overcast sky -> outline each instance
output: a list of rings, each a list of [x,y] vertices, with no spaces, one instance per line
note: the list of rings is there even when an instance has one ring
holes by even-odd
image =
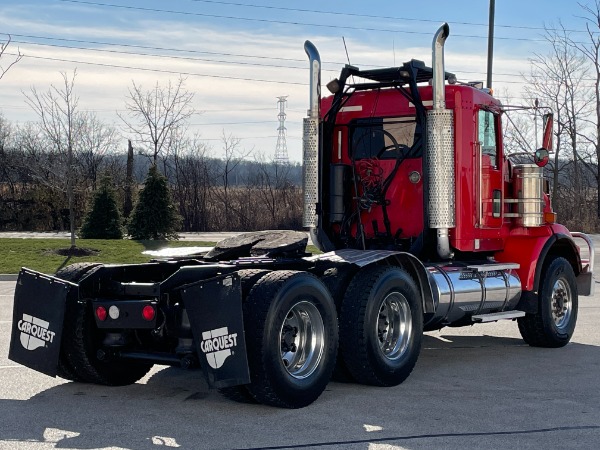
[[[196,0],[146,1],[2,0],[0,6],[0,38],[6,40],[9,33],[13,40],[0,64],[6,66],[17,49],[26,56],[0,80],[0,113],[8,120],[21,123],[37,119],[22,95],[34,85],[40,92],[63,82],[60,73],[78,70],[75,87],[81,109],[95,112],[103,121],[122,128],[116,112],[124,112],[126,94],[133,80],[145,89],[177,79],[180,73],[187,78],[186,88],[195,94],[194,107],[198,112],[191,120],[190,131],[199,133],[212,147],[215,156],[221,156],[220,136],[224,132],[240,139],[244,148],[270,157],[274,155],[277,139],[277,96],[288,96],[286,125],[288,154],[291,160],[301,161],[302,120],[308,107],[308,66],[303,48],[304,41],[309,38],[319,49],[323,63],[323,83],[333,79],[347,60],[342,37],[346,40],[350,62],[362,68],[390,66],[415,58],[430,64],[432,35],[444,20],[450,24],[450,36],[446,42],[446,69],[457,74],[460,81],[485,80],[489,0],[437,0],[410,2],[374,0],[316,1],[290,2],[263,0]],[[521,97],[522,81],[520,74],[529,70],[528,59],[536,52],[544,54],[549,50],[542,37],[544,26],[555,26],[560,21],[578,40],[585,41],[583,11],[574,0],[496,0],[494,82],[495,92],[506,93],[516,102]]]

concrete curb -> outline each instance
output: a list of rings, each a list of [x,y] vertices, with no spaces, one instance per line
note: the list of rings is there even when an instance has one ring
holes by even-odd
[[[0,274],[0,281],[16,281],[18,277],[18,274]]]

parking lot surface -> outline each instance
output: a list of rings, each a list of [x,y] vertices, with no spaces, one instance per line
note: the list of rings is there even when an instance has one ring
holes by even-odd
[[[600,449],[600,292],[593,297],[580,297],[578,325],[571,343],[562,349],[531,348],[522,342],[515,322],[508,321],[463,328],[448,328],[426,334],[420,358],[412,375],[400,387],[384,388],[331,382],[325,392],[314,404],[297,411],[235,403],[208,389],[199,372],[161,366],[156,366],[141,382],[125,387],[107,387],[75,383],[48,377],[7,360],[15,281],[2,281],[0,285],[0,449],[85,449],[108,448],[143,449],[176,448],[199,449],[465,449],[547,449],[551,448]]]

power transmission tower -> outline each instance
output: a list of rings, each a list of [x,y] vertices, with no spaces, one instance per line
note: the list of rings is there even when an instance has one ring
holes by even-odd
[[[287,153],[286,132],[285,121],[286,117],[285,108],[287,96],[278,96],[278,107],[279,111],[278,116],[279,123],[278,132],[278,136],[276,148],[275,159],[276,163],[281,163],[285,164],[289,163],[288,152]]]

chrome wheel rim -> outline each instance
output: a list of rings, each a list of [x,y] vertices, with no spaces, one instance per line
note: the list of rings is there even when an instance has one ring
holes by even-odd
[[[557,329],[562,330],[566,328],[569,325],[573,311],[572,294],[570,286],[565,279],[559,278],[553,285],[551,296],[551,310],[552,318]]]
[[[324,333],[324,324],[321,314],[315,305],[307,301],[302,301],[295,304],[287,313],[280,331],[281,340],[280,345],[281,361],[286,371],[293,377],[297,379],[303,379],[310,376],[318,367],[323,355],[325,344]]]
[[[376,326],[376,331],[380,350],[386,359],[393,360],[397,360],[406,352],[409,345],[412,328],[412,319],[410,307],[406,298],[398,292],[391,292],[385,297],[380,306]]]

